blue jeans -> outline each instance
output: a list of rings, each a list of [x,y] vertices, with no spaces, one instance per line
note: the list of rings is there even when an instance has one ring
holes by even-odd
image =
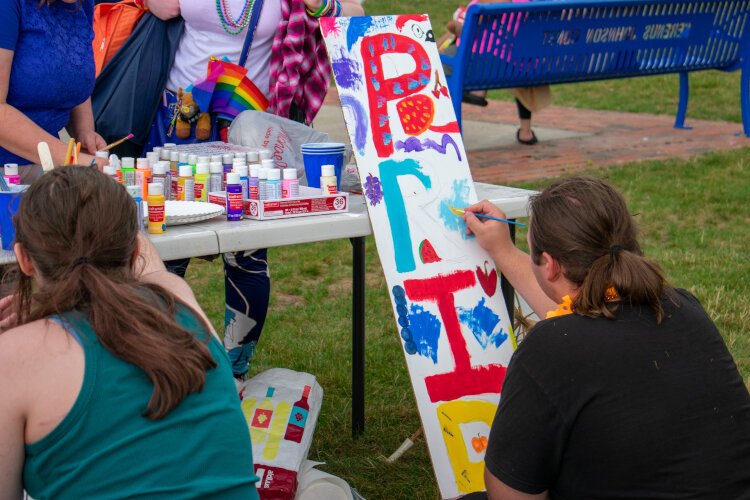
[[[229,355],[235,377],[245,378],[266,318],[270,294],[270,278],[267,257],[267,249],[228,253],[223,254],[225,283],[225,318],[224,345]],[[190,258],[164,262],[170,271],[184,277]]]

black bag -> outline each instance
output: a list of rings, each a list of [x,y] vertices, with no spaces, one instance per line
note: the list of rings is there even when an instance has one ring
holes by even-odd
[[[134,136],[129,142],[129,147],[124,148],[130,156],[138,156],[147,137],[161,99],[182,33],[184,22],[180,17],[165,22],[147,12],[140,20],[130,36],[97,77],[92,97],[92,104],[96,130],[108,144],[133,132]]]

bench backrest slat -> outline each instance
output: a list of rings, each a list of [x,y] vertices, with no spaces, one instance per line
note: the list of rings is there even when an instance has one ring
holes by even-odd
[[[668,73],[706,69],[729,69],[739,64],[743,50],[750,42],[748,19],[750,0],[617,0],[577,1],[573,0],[507,4],[475,4],[468,9],[462,38],[475,41],[469,47],[461,45],[458,49],[463,59],[464,89],[510,87]]]

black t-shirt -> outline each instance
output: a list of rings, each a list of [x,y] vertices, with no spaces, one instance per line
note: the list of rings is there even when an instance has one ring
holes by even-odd
[[[539,493],[548,489],[552,499],[618,498],[659,499],[686,498],[727,499],[750,498],[750,395],[716,327],[693,296],[678,289],[675,303],[664,299],[665,317],[658,326],[651,308],[622,304],[615,320],[588,318],[573,314],[539,322],[513,356],[504,383],[499,408],[492,427],[485,461],[489,471],[508,486],[527,493]]]

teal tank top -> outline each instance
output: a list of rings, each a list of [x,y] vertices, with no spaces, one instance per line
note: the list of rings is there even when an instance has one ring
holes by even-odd
[[[202,325],[194,313],[184,306],[180,306],[176,315],[178,322],[204,341],[208,337],[210,351],[218,367],[207,372],[204,389],[187,397],[163,419],[153,420],[142,417],[154,387],[141,369],[114,356],[100,344],[85,315],[79,312],[67,313],[61,317],[63,325],[77,337],[85,352],[85,372],[81,390],[70,412],[52,432],[40,440],[27,446],[23,474],[25,490],[35,499],[132,498],[204,498],[258,500],[248,427],[241,411],[228,358],[223,347]]]

